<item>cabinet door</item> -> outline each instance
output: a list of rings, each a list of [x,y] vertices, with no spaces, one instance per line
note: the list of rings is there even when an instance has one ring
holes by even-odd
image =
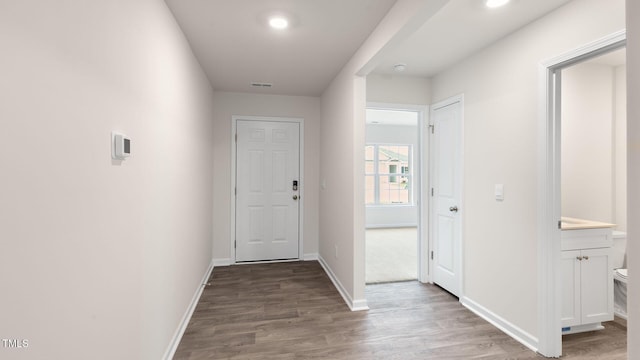
[[[562,251],[562,278],[561,282],[562,290],[562,327],[574,326],[581,324],[581,297],[580,262],[577,258],[581,256],[581,250],[573,250],[571,251]]]
[[[611,248],[600,248],[596,249],[582,250],[580,255],[584,258],[581,262],[581,287],[582,309],[582,323],[594,323],[613,320],[613,271],[610,254]]]

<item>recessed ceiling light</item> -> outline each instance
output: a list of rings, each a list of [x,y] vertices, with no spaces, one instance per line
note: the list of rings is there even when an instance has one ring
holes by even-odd
[[[398,63],[393,66],[393,70],[396,72],[402,72],[406,70],[407,66],[406,64],[402,63]]]
[[[494,8],[502,6],[507,4],[510,0],[486,0],[485,5],[490,8]]]
[[[278,16],[279,17],[273,17],[269,19],[269,24],[272,28],[277,29],[285,29],[289,26],[289,22],[286,18]]]

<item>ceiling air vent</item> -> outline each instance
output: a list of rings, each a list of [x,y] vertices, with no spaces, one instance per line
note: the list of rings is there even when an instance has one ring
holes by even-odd
[[[263,88],[270,88],[274,85],[270,83],[264,83],[254,82],[250,84],[252,87]]]

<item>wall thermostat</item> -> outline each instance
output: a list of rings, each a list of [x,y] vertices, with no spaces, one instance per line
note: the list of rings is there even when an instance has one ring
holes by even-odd
[[[131,140],[125,135],[120,133],[112,132],[112,159],[124,160],[130,156],[131,150]]]

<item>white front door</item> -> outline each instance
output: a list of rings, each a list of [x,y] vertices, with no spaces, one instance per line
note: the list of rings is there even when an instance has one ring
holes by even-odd
[[[431,185],[432,189],[431,206],[431,235],[433,274],[432,281],[453,294],[459,297],[461,284],[461,210],[461,154],[462,106],[460,98],[433,105],[431,115],[432,122],[431,149]]]
[[[299,258],[298,248],[299,242],[300,152],[300,124],[293,122],[247,121],[238,119],[236,127],[237,134],[236,149],[236,262],[294,259]]]

